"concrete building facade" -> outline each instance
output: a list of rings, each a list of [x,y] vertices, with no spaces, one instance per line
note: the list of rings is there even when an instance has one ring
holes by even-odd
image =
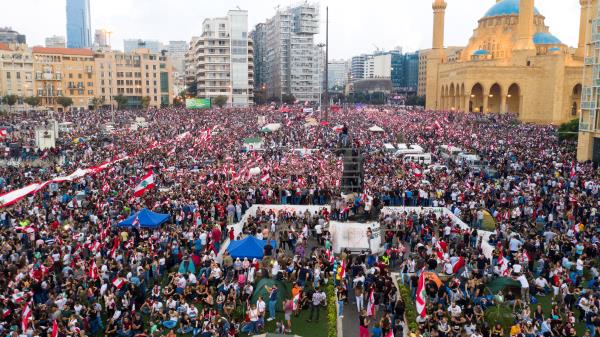
[[[337,87],[343,89],[347,83],[348,76],[349,70],[349,62],[345,60],[331,60],[328,65],[328,88],[332,89]]]
[[[50,37],[45,38],[45,47],[48,48],[66,48],[66,40],[64,36],[59,36],[55,35]]]
[[[0,28],[0,43],[13,44],[25,44],[26,42],[26,36],[14,30],[10,27],[3,27],[5,28]]]
[[[31,51],[25,44],[8,44],[0,43],[0,96],[11,95],[16,95],[21,97],[34,96],[33,73],[33,59]]]
[[[582,10],[581,16],[591,18],[592,26],[582,25],[580,35],[585,37],[580,40],[579,51],[584,51],[584,71],[581,104],[581,111],[579,125],[579,139],[577,153],[577,160],[582,161],[593,160],[596,164],[600,164],[600,112],[599,108],[600,98],[600,2],[597,1],[581,0]]]
[[[162,53],[154,53],[147,49],[138,49],[128,53],[116,51],[95,54],[95,62],[98,96],[104,99],[105,104],[116,106],[115,97],[120,95],[127,98],[126,107],[142,107],[142,97],[150,97],[149,107],[159,107],[169,105],[173,103],[172,82],[172,68],[167,56]]]
[[[163,47],[159,41],[155,40],[133,39],[126,39],[123,41],[124,45],[124,53],[130,53],[136,50],[141,49],[148,49],[152,53],[158,54],[162,51]]]
[[[227,103],[231,106],[246,106],[252,103],[254,90],[254,65],[253,44],[248,34],[248,13],[244,10],[230,10],[226,17],[207,19],[203,22],[203,32],[192,47],[194,56],[193,60],[194,64],[187,65],[188,69],[194,67],[196,72],[195,81],[197,88],[197,97],[214,99],[219,96],[224,96],[228,99]]]
[[[256,65],[264,82],[267,97],[279,99],[286,94],[292,94],[298,101],[318,102],[322,85],[322,73],[325,69],[321,65],[322,60],[320,48],[315,44],[314,37],[319,31],[319,10],[318,5],[307,3],[278,10],[275,16],[267,20],[263,27],[256,30],[264,29],[264,39],[257,40],[257,48],[265,53]]]
[[[34,90],[35,96],[41,97],[43,106],[59,110],[64,108],[58,104],[57,98],[62,96],[69,97],[73,100],[73,105],[69,108],[82,110],[87,109],[91,106],[91,99],[95,97],[96,92],[95,77],[95,68],[94,55],[90,49],[33,47],[32,52],[34,63]]]

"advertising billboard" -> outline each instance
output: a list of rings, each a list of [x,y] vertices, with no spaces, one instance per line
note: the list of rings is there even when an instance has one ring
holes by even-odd
[[[211,108],[211,101],[210,99],[192,98],[190,99],[186,99],[186,108],[191,109],[207,109]]]

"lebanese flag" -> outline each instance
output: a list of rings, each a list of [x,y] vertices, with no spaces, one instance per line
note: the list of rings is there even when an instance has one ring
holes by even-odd
[[[417,178],[421,178],[423,175],[421,170],[419,166],[414,163],[411,163],[410,165],[413,172],[413,175]]]
[[[502,251],[501,249],[498,257],[497,264],[499,267],[500,272],[501,276],[508,276],[509,274],[508,261],[509,263],[508,259],[504,258],[503,255]]]
[[[261,180],[262,183],[266,183],[266,182],[270,181],[270,177],[269,173],[267,173],[263,175],[260,180]]]
[[[151,189],[155,187],[154,178],[154,176],[152,172],[148,172],[142,179],[142,181],[135,187],[134,194],[135,197],[139,197],[143,195],[146,191]]]
[[[427,314],[426,311],[426,295],[424,273],[421,273],[421,274],[418,281],[418,285],[416,293],[416,308],[419,315],[423,318],[425,318]]]
[[[97,280],[99,277],[99,273],[98,268],[96,264],[95,260],[94,260],[90,268],[89,275],[90,278],[94,280]]]
[[[29,321],[31,318],[31,302],[29,302],[25,307],[23,310],[21,320],[21,328],[23,333],[25,333],[26,332],[28,327]]]
[[[393,329],[389,329],[391,330],[384,336],[387,337],[394,337],[394,334]]]
[[[570,173],[570,179],[573,179],[577,174],[576,170],[575,165],[576,164],[572,163]]]
[[[53,323],[51,337],[57,337],[58,335],[58,326],[56,320],[54,320]]]
[[[121,289],[126,282],[126,281],[119,277],[116,277],[112,282],[112,283],[117,289]]]
[[[375,316],[375,309],[374,296],[374,292],[372,289],[369,294],[369,296],[367,308],[367,316]]]
[[[105,181],[102,187],[102,192],[105,194],[109,192],[110,191],[110,187],[108,183],[108,182]]]
[[[8,130],[5,128],[1,128],[0,131],[0,139],[6,139],[8,136]]]
[[[452,264],[453,268],[453,272],[454,274],[458,273],[459,270],[465,266],[465,261],[463,257],[460,257]]]
[[[447,252],[447,244],[443,241],[437,241],[435,246],[436,248],[436,253],[439,260],[443,261],[444,259],[444,253]]]
[[[326,250],[326,257],[328,262],[331,263],[334,261],[334,257],[330,250]]]
[[[25,292],[17,292],[12,295],[12,302],[16,304],[22,303],[26,294]]]
[[[94,253],[100,250],[102,246],[102,245],[99,241],[95,241],[89,248],[91,252],[95,252]]]

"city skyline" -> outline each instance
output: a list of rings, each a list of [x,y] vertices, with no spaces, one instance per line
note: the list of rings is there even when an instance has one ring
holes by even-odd
[[[202,32],[202,21],[207,18],[223,16],[229,9],[241,8],[248,11],[250,31],[258,23],[275,14],[277,5],[286,7],[296,2],[274,0],[237,2],[230,0],[225,0],[207,7],[205,3],[186,0],[145,0],[142,5],[141,0],[91,0],[92,30],[104,28],[112,31],[111,44],[114,49],[122,49],[123,40],[134,38],[158,40],[162,42],[173,40],[189,40]],[[432,18],[431,13],[431,1],[426,0],[415,3],[406,0],[390,3],[386,0],[374,0],[382,4],[366,7],[357,1],[326,0],[315,2],[320,4],[323,13],[326,5],[330,7],[330,59],[347,59],[355,55],[371,52],[377,48],[389,50],[401,45],[406,52],[431,47]],[[0,22],[26,35],[30,45],[43,45],[45,38],[54,35],[66,36],[65,25],[66,21],[65,0],[24,0],[7,4],[9,16],[0,16]],[[486,0],[475,3],[468,0],[447,0],[448,4],[446,19],[446,46],[466,45],[477,20],[483,16],[486,10],[495,4],[495,0]],[[551,27],[562,27],[555,34],[567,45],[576,46],[577,42],[579,14],[579,1],[558,2],[551,0],[536,0],[536,6],[546,18],[546,23]],[[321,33],[314,39],[318,42],[324,41],[324,15],[321,20]],[[38,22],[45,22],[45,29],[39,30]],[[364,20],[360,25],[353,23]],[[165,6],[171,8],[165,12]],[[385,5],[386,11],[381,10]]]

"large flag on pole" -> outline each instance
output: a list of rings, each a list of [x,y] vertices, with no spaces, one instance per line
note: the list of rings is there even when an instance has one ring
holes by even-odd
[[[151,189],[155,187],[154,176],[152,172],[148,172],[142,179],[142,181],[135,187],[134,194],[135,197],[139,197],[143,195],[146,191]]]
[[[416,305],[417,313],[423,318],[427,317],[426,316],[426,298],[425,279],[425,275],[426,274],[422,273],[421,274],[418,281],[418,285],[416,293]]]

